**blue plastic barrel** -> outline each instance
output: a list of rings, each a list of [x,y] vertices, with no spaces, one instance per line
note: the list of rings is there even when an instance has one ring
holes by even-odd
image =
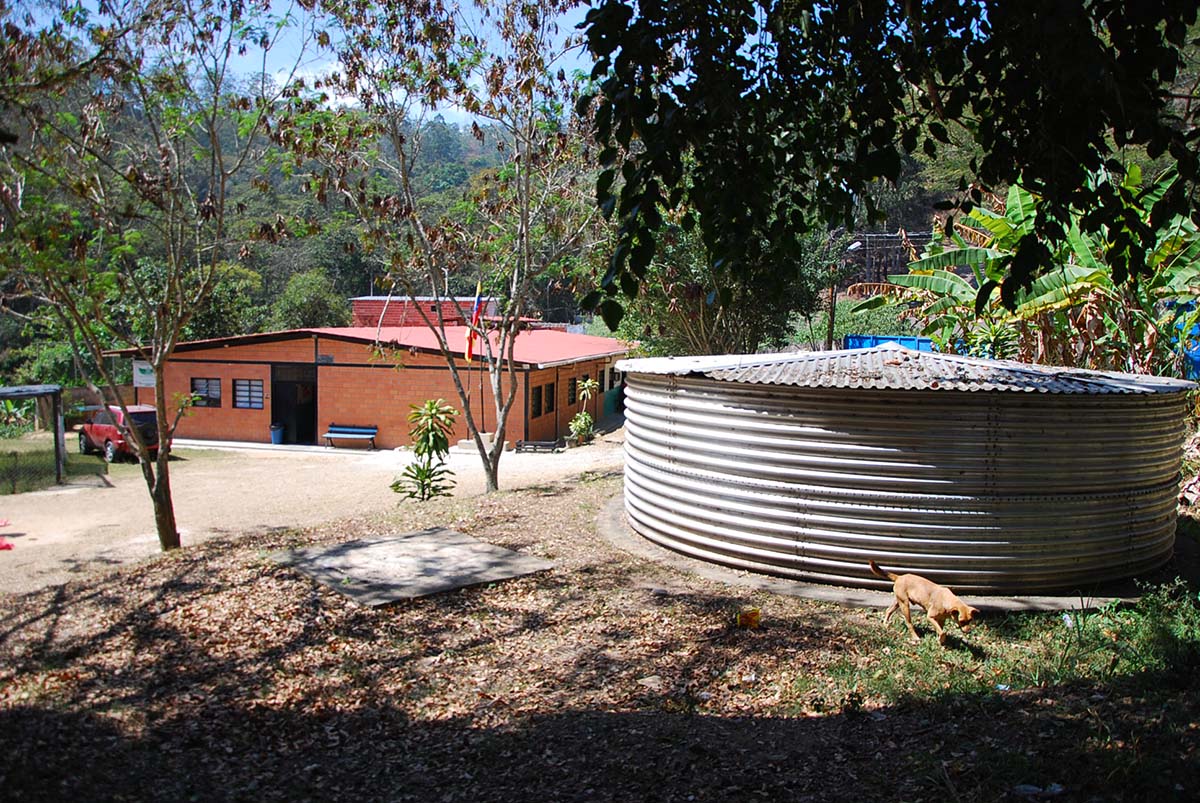
[[[893,342],[913,350],[930,352],[934,351],[932,340],[926,337],[861,334],[847,334],[844,340],[844,348],[848,349],[869,348],[875,347],[887,342]]]

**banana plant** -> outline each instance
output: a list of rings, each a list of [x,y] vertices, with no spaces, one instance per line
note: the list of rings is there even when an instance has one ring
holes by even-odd
[[[976,287],[963,277],[946,269],[927,267],[942,262],[940,255],[928,258],[925,268],[911,267],[911,273],[889,277],[890,282],[904,290],[885,296],[877,296],[853,307],[855,312],[890,304],[915,304],[908,313],[922,323],[922,335],[930,337],[940,351],[961,351],[963,344],[971,340],[972,331],[978,321],[993,321],[1007,318],[1002,309],[994,305],[982,315],[976,315],[975,302],[977,295]]]
[[[1023,188],[1014,185],[998,208],[975,207],[962,221],[945,230],[909,268],[909,274],[888,277],[898,290],[863,302],[856,309],[905,303],[939,348],[1028,361],[1138,372],[1178,372],[1189,336],[1200,315],[1193,302],[1200,293],[1200,233],[1192,221],[1180,217],[1159,228],[1146,259],[1155,272],[1142,281],[1116,283],[1103,259],[1103,240],[1082,233],[1077,215],[1062,242],[1046,250],[1051,257],[1036,280],[1017,294],[1013,310],[1006,309],[989,293],[979,293],[1003,277],[1021,238],[1031,233],[1038,199]],[[1170,173],[1143,190],[1140,172],[1133,168],[1120,185],[1132,212],[1148,227],[1153,203],[1170,189],[1177,177]],[[971,271],[970,279],[959,273],[963,267]],[[1014,335],[998,336],[1003,329]]]
[[[979,303],[979,289],[1002,276],[1020,238],[1031,231],[1036,204],[1034,197],[1021,187],[1013,186],[999,210],[977,205],[963,220],[942,230],[943,237],[934,237],[923,256],[910,264],[908,274],[890,276],[889,281],[904,290],[867,300],[855,307],[855,311],[891,304],[910,305],[909,314],[922,324],[922,334],[931,338],[939,350],[981,353],[986,356],[1015,357],[1012,337],[995,338],[986,335],[1016,324],[1017,317],[990,296],[984,304]],[[969,279],[957,271],[966,267],[972,272]]]

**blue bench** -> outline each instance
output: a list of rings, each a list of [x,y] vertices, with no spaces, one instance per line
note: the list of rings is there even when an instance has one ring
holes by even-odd
[[[517,440],[515,448],[516,452],[553,452],[557,450],[558,445],[558,441],[535,441]]]
[[[335,439],[362,440],[370,440],[370,449],[376,449],[375,440],[378,430],[378,426],[362,426],[331,423],[328,429],[323,435],[326,447],[331,447]]]

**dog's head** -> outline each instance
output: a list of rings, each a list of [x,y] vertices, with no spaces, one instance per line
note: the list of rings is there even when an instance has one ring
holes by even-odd
[[[961,630],[966,631],[972,626],[974,617],[979,613],[979,610],[966,604],[961,604],[955,608],[954,614],[957,624]]]

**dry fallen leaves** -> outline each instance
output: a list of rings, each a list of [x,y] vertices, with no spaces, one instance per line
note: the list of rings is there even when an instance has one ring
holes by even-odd
[[[619,475],[485,497],[403,505],[391,516],[210,543],[130,569],[27,595],[0,597],[0,786],[7,796],[28,799],[288,799],[350,795],[389,800],[513,800],[934,799],[951,782],[963,798],[1003,797],[1003,788],[989,785],[989,757],[1042,748],[1041,734],[1052,719],[1062,745],[1092,740],[1094,752],[1069,747],[1088,760],[1100,751],[1140,755],[1175,724],[1147,725],[1164,714],[1141,701],[1095,700],[1063,690],[1051,699],[1028,693],[985,701],[956,700],[881,709],[881,700],[823,700],[832,664],[859,661],[861,671],[881,671],[881,655],[863,655],[856,642],[863,614],[724,585],[626,555],[595,534],[594,513],[621,488]],[[554,560],[551,572],[370,611],[268,559],[274,550],[450,523],[480,539]],[[738,610],[762,608],[761,628],[736,628]],[[1195,775],[1194,729],[1179,754]],[[1099,743],[1097,721],[1126,730]],[[934,745],[954,746],[942,764]],[[1061,779],[1036,777],[1041,789]],[[1041,768],[1037,754],[1021,760]]]

